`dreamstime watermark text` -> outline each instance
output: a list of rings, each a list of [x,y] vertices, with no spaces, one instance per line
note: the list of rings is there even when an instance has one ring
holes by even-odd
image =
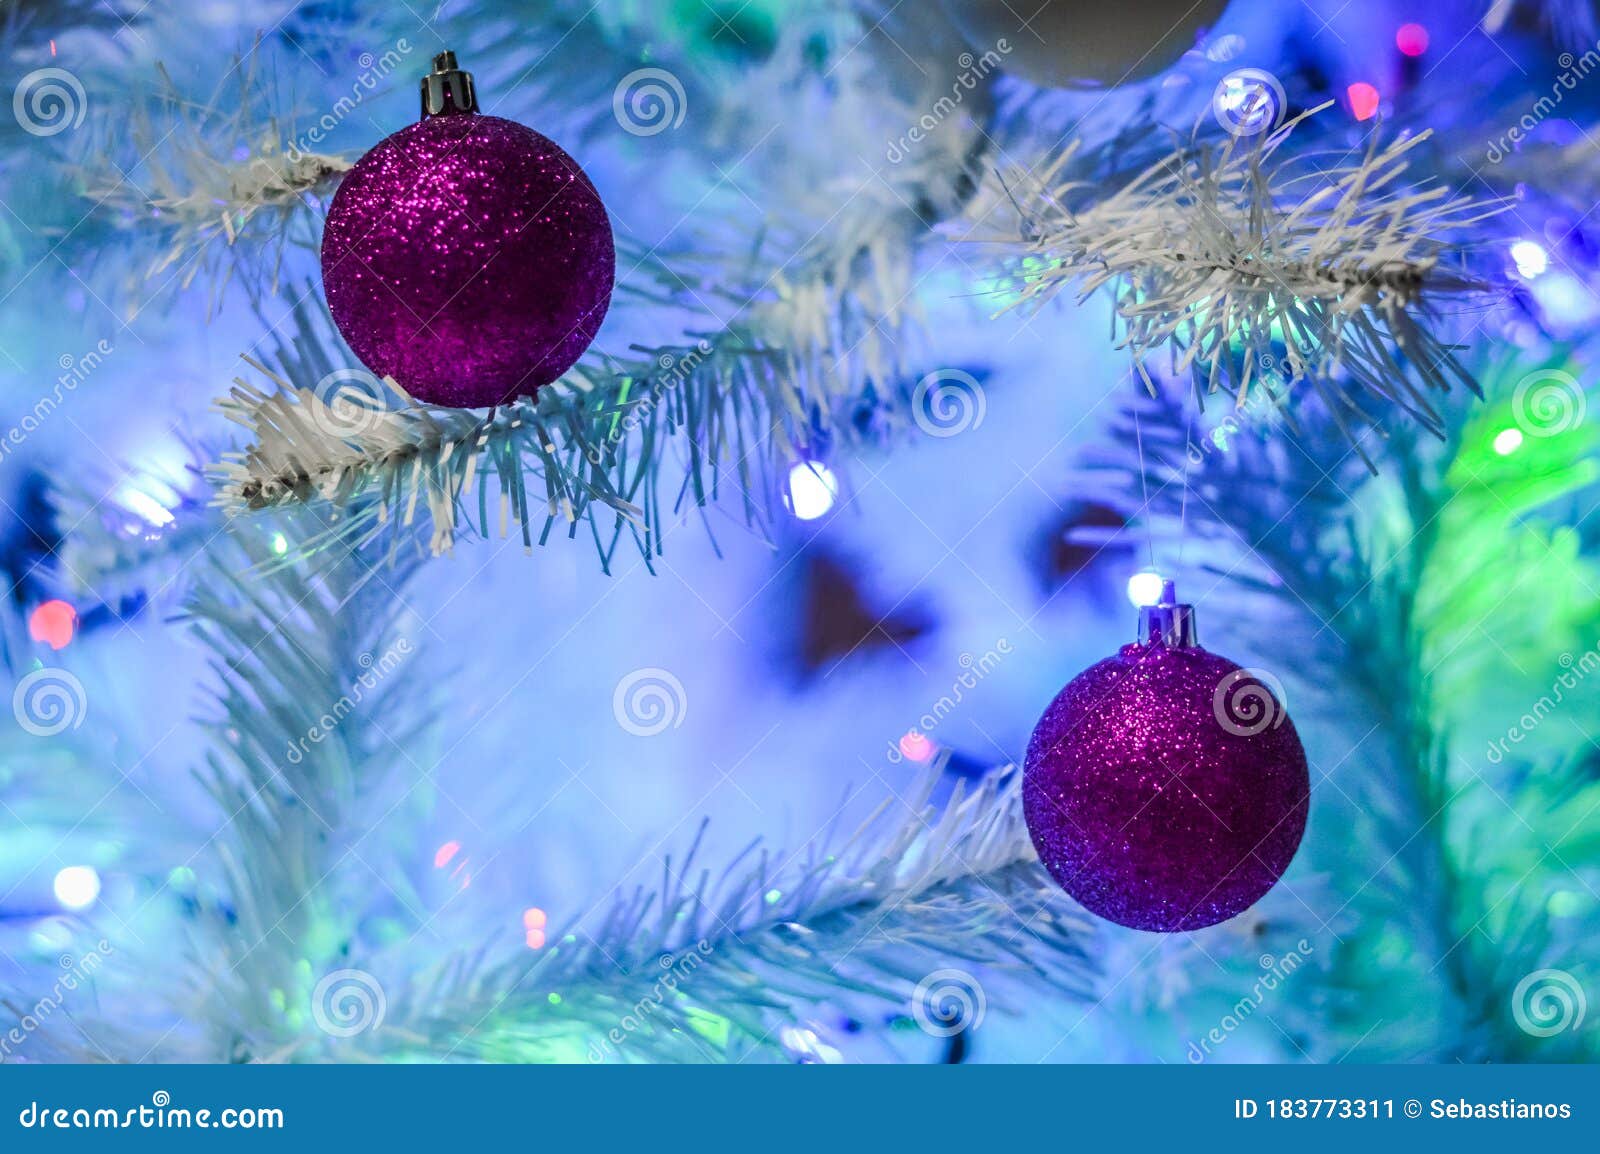
[[[413,50],[407,39],[403,37],[396,40],[394,48],[387,50],[379,57],[369,52],[361,54],[359,61],[362,71],[351,86],[349,95],[342,96],[304,133],[291,142],[287,149],[287,157],[291,163],[298,163],[362,105],[369,94],[378,89],[380,83],[395,71]]]
[[[916,721],[905,736],[889,743],[887,757],[892,764],[898,764],[906,758],[908,745],[914,748],[931,735],[962,702],[967,694],[973,690],[999,666],[1003,658],[1014,652],[1008,638],[1001,637],[992,648],[976,658],[970,653],[962,653],[957,661],[963,671],[952,684],[949,692],[940,696]]]
[[[92,977],[101,967],[106,957],[115,952],[109,942],[103,939],[96,943],[95,948],[76,958],[69,954],[63,954],[58,961],[62,971],[49,990],[21,1012],[15,1023],[0,1038],[0,1060],[12,1058],[32,1034],[47,1024],[52,1017],[66,1006],[74,992],[90,984]]]
[[[618,1052],[632,1034],[651,1027],[651,1020],[678,992],[681,986],[714,952],[714,947],[706,940],[702,939],[680,954],[662,954],[656,961],[663,974],[605,1036],[593,1042],[587,1051],[590,1063],[601,1063]]]
[[[975,90],[981,82],[1000,66],[1003,57],[1013,50],[1007,39],[1000,38],[992,48],[975,58],[971,52],[962,52],[956,62],[961,70],[952,83],[948,94],[940,96],[928,111],[915,120],[899,138],[890,142],[886,150],[886,159],[892,164],[899,165],[924,141],[961,107],[967,94]]]
[[[1566,700],[1566,693],[1575,689],[1592,673],[1600,669],[1600,641],[1577,657],[1565,652],[1557,659],[1564,671],[1555,678],[1548,693],[1544,694],[1499,738],[1489,741],[1486,757],[1491,764],[1500,764],[1510,752],[1509,746],[1519,745],[1543,724],[1544,720]]]
[[[20,446],[49,419],[70,395],[94,373],[114,350],[109,341],[102,339],[88,352],[76,357],[70,354],[62,354],[57,362],[61,371],[52,390],[41,396],[23,416],[0,437],[0,460]]]
[[[158,1089],[151,1097],[150,1103],[123,1109],[111,1108],[59,1107],[33,1100],[19,1112],[18,1121],[22,1127],[32,1129],[283,1129],[285,1125],[284,1110],[273,1107],[229,1107],[216,1111],[209,1108],[192,1109],[172,1106],[170,1093]]]
[[[1262,971],[1250,988],[1199,1041],[1190,1041],[1187,1053],[1189,1062],[1196,1065],[1203,1062],[1268,1001],[1270,995],[1304,965],[1308,957],[1315,952],[1313,944],[1307,938],[1301,938],[1294,947],[1279,957],[1264,953],[1258,960]]]
[[[635,402],[630,402],[625,413],[616,414],[604,440],[605,446],[614,447],[625,439],[688,379],[714,350],[710,342],[702,339],[692,348],[677,352],[663,351],[656,358],[656,371],[640,382],[646,393]],[[600,445],[590,445],[584,453],[591,464],[601,466],[607,455]]]
[[[286,757],[290,764],[298,765],[303,761],[313,745],[319,745],[336,731],[341,724],[382,681],[403,663],[414,650],[409,639],[402,637],[375,659],[370,653],[363,653],[358,662],[363,670],[355,679],[349,691],[332,704],[307,730],[300,740],[289,744]]]
[[[1488,163],[1497,164],[1514,151],[1542,123],[1553,115],[1567,93],[1575,91],[1580,81],[1585,80],[1600,67],[1600,43],[1576,57],[1570,52],[1560,54],[1557,62],[1563,70],[1552,83],[1549,95],[1541,95],[1524,114],[1499,137],[1488,141],[1485,158]]]

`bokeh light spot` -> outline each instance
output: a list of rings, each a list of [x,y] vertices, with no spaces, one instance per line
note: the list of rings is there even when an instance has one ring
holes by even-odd
[[[70,910],[83,910],[94,904],[101,891],[101,880],[96,870],[88,866],[76,865],[63,868],[56,874],[53,884],[54,894],[62,906]]]
[[[1430,38],[1426,28],[1416,23],[1406,23],[1397,30],[1395,39],[1397,48],[1406,56],[1414,57],[1421,56],[1429,46]]]
[[[1160,602],[1164,580],[1161,574],[1147,569],[1135,574],[1127,582],[1127,596],[1133,606],[1140,607],[1155,605]]]
[[[1548,269],[1549,257],[1543,246],[1534,241],[1525,239],[1514,242],[1510,249],[1510,255],[1520,276],[1530,280],[1542,274]]]
[[[790,508],[797,518],[804,521],[814,520],[823,516],[833,507],[837,491],[837,482],[830,470],[820,462],[812,461],[799,463],[791,468],[788,480]]]
[[[1380,101],[1380,94],[1374,86],[1365,82],[1356,82],[1347,87],[1347,96],[1352,113],[1359,122],[1373,118],[1378,112]]]
[[[1518,428],[1507,428],[1499,433],[1494,439],[1492,444],[1495,452],[1501,456],[1508,456],[1519,448],[1523,443],[1524,435]]]
[[[52,650],[59,651],[68,645],[74,637],[78,615],[73,606],[64,601],[57,599],[44,602],[33,610],[29,618],[29,634],[34,641],[48,644]]]

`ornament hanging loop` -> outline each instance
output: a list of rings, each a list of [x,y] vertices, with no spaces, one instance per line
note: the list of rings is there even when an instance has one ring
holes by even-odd
[[[1198,643],[1194,606],[1177,602],[1174,580],[1163,580],[1159,602],[1155,604],[1141,607],[1137,640],[1140,645],[1148,647],[1160,644],[1170,648],[1196,648]]]
[[[479,112],[473,75],[458,67],[455,52],[447,50],[434,56],[432,72],[422,78],[420,85],[421,119],[437,116]]]

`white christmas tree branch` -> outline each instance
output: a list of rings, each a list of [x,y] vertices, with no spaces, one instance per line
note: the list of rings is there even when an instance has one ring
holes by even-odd
[[[493,1060],[721,1061],[794,1052],[792,1024],[816,1003],[876,1002],[911,1014],[938,1015],[938,1007],[912,1004],[919,981],[953,963],[997,968],[1065,997],[1092,997],[1091,924],[1039,866],[1022,819],[1019,772],[1003,768],[966,794],[959,788],[941,810],[929,803],[938,772],[930,773],[908,798],[886,801],[854,835],[837,846],[827,833],[783,865],[754,843],[715,876],[695,863],[699,838],[679,864],[667,858],[660,888],[619,895],[592,934],[575,928],[533,961],[517,960],[476,975],[451,972],[411,993],[415,1029],[433,1051]]]
[[[794,453],[809,435],[805,419],[813,407],[781,353],[761,346],[743,330],[727,330],[691,346],[642,350],[630,359],[588,360],[536,397],[483,412],[418,404],[393,382],[366,378],[363,389],[345,385],[349,373],[319,373],[302,359],[285,376],[254,360],[249,361],[274,387],[268,392],[240,378],[219,407],[252,434],[243,452],[226,454],[214,471],[220,505],[231,514],[319,502],[329,506],[327,533],[306,544],[313,551],[332,538],[363,544],[393,528],[406,531],[422,517],[433,553],[448,551],[462,532],[492,536],[519,535],[527,548],[559,524],[571,535],[587,522],[606,567],[624,533],[633,539],[646,560],[659,551],[664,506],[706,505],[728,481],[739,491],[748,519],[757,523],[770,505],[768,454]],[[685,450],[684,476],[679,493],[663,497],[658,487],[670,441],[678,436]],[[317,347],[316,367],[333,363],[325,348]],[[302,347],[319,339],[303,330],[298,339]]]
[[[1038,177],[1014,175],[1004,181],[1018,218],[1016,305],[1036,304],[1070,287],[1083,296],[1110,287],[1126,345],[1147,382],[1146,361],[1160,349],[1170,350],[1173,370],[1191,372],[1201,396],[1223,390],[1244,407],[1259,389],[1278,405],[1297,382],[1308,381],[1343,421],[1362,412],[1354,392],[1399,406],[1436,434],[1443,428],[1428,394],[1458,385],[1478,388],[1435,329],[1433,303],[1441,296],[1473,290],[1477,283],[1446,265],[1452,234],[1504,207],[1501,203],[1452,197],[1445,189],[1408,182],[1408,154],[1428,133],[1381,144],[1375,132],[1367,148],[1353,157],[1278,156],[1303,116],[1259,138],[1184,145],[1104,195],[1073,172],[1077,149],[1070,147]]]
[[[133,99],[88,161],[85,192],[102,218],[135,223],[132,238],[142,253],[153,241],[156,251],[138,271],[138,280],[174,280],[185,289],[204,272],[211,305],[217,306],[237,264],[245,263],[240,282],[253,297],[277,291],[285,252],[290,244],[314,245],[318,201],[332,194],[353,160],[317,150],[302,151],[293,143],[293,121],[258,74],[260,51],[252,51],[227,72],[229,79],[202,103],[185,97],[164,69],[158,66],[159,89],[153,97]],[[137,157],[137,173],[125,175],[120,166],[123,156]]]
[[[210,843],[212,863],[202,871],[206,892],[222,896],[193,952],[205,997],[189,1016],[209,1029],[208,1060],[284,1059],[304,1052],[321,1036],[311,1005],[316,982],[352,948],[363,916],[392,898],[399,875],[374,892],[368,860],[382,850],[369,839],[371,813],[393,813],[415,785],[402,771],[426,757],[427,721],[435,714],[430,680],[411,667],[420,648],[396,587],[404,589],[411,566],[388,568],[374,581],[371,561],[351,551],[330,568],[286,564],[265,575],[255,571],[271,556],[266,534],[244,533],[213,546],[187,601],[187,614],[215,676],[215,708],[205,719],[212,738],[199,778],[216,804],[219,829]]]

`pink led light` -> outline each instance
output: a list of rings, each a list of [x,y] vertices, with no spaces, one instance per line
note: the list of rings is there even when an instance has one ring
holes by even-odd
[[[1428,32],[1422,25],[1415,23],[1406,23],[1397,30],[1395,39],[1397,47],[1404,55],[1412,57],[1421,56],[1428,48],[1430,41]]]
[[[1356,82],[1347,87],[1347,96],[1351,110],[1358,121],[1364,121],[1372,118],[1378,111],[1380,100],[1379,92],[1373,85],[1363,82]]]

